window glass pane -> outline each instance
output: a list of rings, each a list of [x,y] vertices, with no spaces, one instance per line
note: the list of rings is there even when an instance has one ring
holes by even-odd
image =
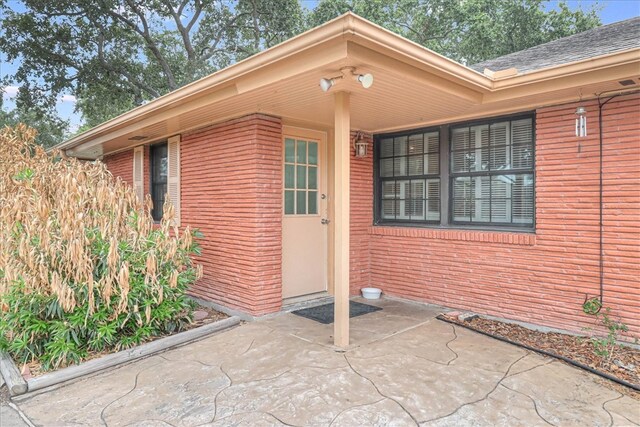
[[[285,162],[292,163],[295,161],[295,143],[293,139],[287,138],[285,140]]]
[[[380,162],[380,176],[383,177],[392,177],[393,175],[393,167],[394,163],[393,158],[388,158],[390,159],[381,159]]]
[[[310,141],[308,145],[308,163],[312,165],[317,165],[318,163],[318,146],[317,142],[312,142]]]
[[[407,157],[397,157],[393,159],[394,161],[394,176],[406,176],[407,174]]]
[[[385,219],[395,219],[396,205],[396,200],[383,200],[382,203],[382,217]]]
[[[294,165],[291,165],[285,164],[285,188],[294,188],[295,176],[295,172]]]
[[[392,157],[393,155],[393,138],[388,138],[384,139],[380,139],[380,156],[381,158]]]
[[[511,128],[512,132],[511,137],[511,143],[514,145],[532,145],[532,120],[529,118],[525,119],[517,120],[511,123]]]
[[[413,176],[418,175],[422,175],[424,172],[424,158],[422,154],[415,156],[408,156],[408,174]]]
[[[308,175],[309,173],[308,180],[308,188],[311,189],[317,189],[317,167],[309,167],[308,170]]]
[[[285,190],[285,214],[294,214],[294,191],[289,190]]]
[[[511,169],[510,158],[510,146],[496,146],[491,148],[490,170],[498,170]]]
[[[306,191],[296,191],[296,214],[306,214],[306,201],[307,203]]]
[[[297,140],[297,156],[296,158],[298,163],[307,163],[307,145],[306,141]]]
[[[306,189],[306,173],[307,167],[303,165],[300,165],[296,166],[296,188],[301,189]]]
[[[309,191],[308,194],[308,214],[317,214],[317,191]]]
[[[439,153],[439,132],[431,132],[424,134],[425,145],[424,147],[425,149],[425,153]]]
[[[439,174],[439,153],[433,153],[431,154],[424,154],[424,174]]]
[[[423,134],[417,134],[409,136],[408,147],[408,154],[411,155],[422,154],[424,151],[424,147]]]
[[[491,185],[491,181],[490,177],[485,176],[471,177],[471,191],[472,197],[475,201],[474,208],[471,213],[471,222],[489,222],[490,218],[491,200],[490,195]]]
[[[384,199],[391,198],[395,198],[396,196],[396,182],[394,181],[384,181],[382,187],[382,196]]]
[[[513,160],[511,167],[514,169],[522,169],[526,168],[529,169],[533,167],[533,154],[531,146],[527,145],[511,145],[512,160]]]
[[[469,150],[469,128],[456,128],[451,131],[451,151],[464,150]]]
[[[499,123],[495,123],[491,125],[491,145],[494,146],[506,145],[509,144],[508,132],[509,126],[509,122],[503,122]]]
[[[512,185],[511,199],[512,201],[512,219],[513,223],[530,225],[533,224],[534,212],[534,180],[532,174],[515,175],[515,181]]]
[[[408,137],[406,136],[400,136],[402,137],[398,137],[394,138],[394,155],[397,156],[403,156],[407,154],[407,145]]]
[[[407,213],[410,217],[410,219],[415,220],[425,220],[425,199],[411,199],[406,201],[407,207]]]
[[[465,151],[457,151],[451,153],[451,171],[455,173],[456,172],[466,172],[469,170],[469,166],[471,161],[471,154]]]

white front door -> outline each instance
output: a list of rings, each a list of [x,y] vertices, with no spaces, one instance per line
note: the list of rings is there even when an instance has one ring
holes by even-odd
[[[320,132],[290,127],[284,128],[283,154],[283,243],[282,290],[283,298],[297,297],[327,290],[327,246],[328,228],[326,224],[327,210],[326,135]]]

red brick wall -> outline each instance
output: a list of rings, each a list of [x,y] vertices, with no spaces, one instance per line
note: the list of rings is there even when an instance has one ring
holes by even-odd
[[[123,178],[123,180],[131,185],[133,184],[133,150],[129,150],[112,155],[106,156],[103,160],[108,169],[114,176]]]
[[[582,313],[581,306],[586,296],[599,295],[599,163],[597,102],[581,103],[588,108],[589,137],[575,138],[575,104],[544,108],[537,111],[536,148],[536,234],[406,228],[402,227],[370,227],[371,285],[381,288],[388,294],[554,327],[579,331],[593,320]],[[640,95],[614,99],[604,109],[604,267],[605,278],[604,303],[630,327],[633,335],[640,335]],[[368,180],[372,174],[371,168],[361,167],[352,171],[354,181]],[[352,212],[356,213],[364,202],[355,195]],[[364,212],[354,222],[364,221]]]
[[[182,135],[181,150],[181,204],[182,225],[199,229],[205,236],[200,240],[202,255],[195,260],[204,266],[204,277],[191,288],[190,292],[195,296],[256,315],[277,311],[281,305],[281,261],[282,206],[281,199],[282,175],[281,154],[282,127],[280,119],[261,115],[252,115]],[[132,182],[133,156],[131,150],[104,158],[105,163],[115,176],[121,175],[128,182]],[[149,146],[144,150],[144,192],[149,193]]]
[[[281,307],[282,217],[281,190],[282,186],[282,125],[279,119],[261,115],[252,115],[183,135],[181,145],[181,178],[182,224],[200,229],[205,237],[201,240],[202,256],[197,260],[204,266],[204,278],[194,285],[191,292],[196,296],[256,315],[276,311]]]

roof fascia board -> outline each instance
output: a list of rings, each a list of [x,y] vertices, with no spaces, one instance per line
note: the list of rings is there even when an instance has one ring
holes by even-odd
[[[607,81],[615,81],[628,78],[632,76],[636,76],[640,74],[640,61],[636,60],[636,62],[625,63],[605,68],[603,67],[593,70],[584,71],[580,73],[568,73],[564,75],[560,74],[553,78],[534,80],[526,84],[513,85],[499,91],[495,91],[484,96],[484,103],[489,104],[495,102],[511,100],[547,92],[551,92],[564,89],[578,88]]]
[[[577,61],[535,71],[524,74],[497,79],[493,83],[493,90],[496,91],[547,80],[574,75],[580,73],[589,72],[603,68],[607,68],[632,63],[640,64],[640,48],[636,48],[628,50],[605,55],[585,60]],[[640,65],[637,65],[638,69],[636,74],[640,73]]]

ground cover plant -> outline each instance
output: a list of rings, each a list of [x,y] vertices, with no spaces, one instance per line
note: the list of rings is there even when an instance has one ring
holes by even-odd
[[[172,205],[165,205],[162,223],[155,225],[150,215],[150,200],[139,201],[132,188],[118,178],[114,178],[102,163],[82,161],[47,153],[34,143],[35,131],[21,125],[0,130],[0,349],[8,351],[19,364],[38,360],[46,370],[82,361],[90,353],[118,350],[134,346],[155,336],[180,330],[192,320],[193,304],[186,294],[187,287],[200,276],[201,269],[192,262],[190,254],[198,254],[197,234],[187,227],[181,232],[175,225]]]

